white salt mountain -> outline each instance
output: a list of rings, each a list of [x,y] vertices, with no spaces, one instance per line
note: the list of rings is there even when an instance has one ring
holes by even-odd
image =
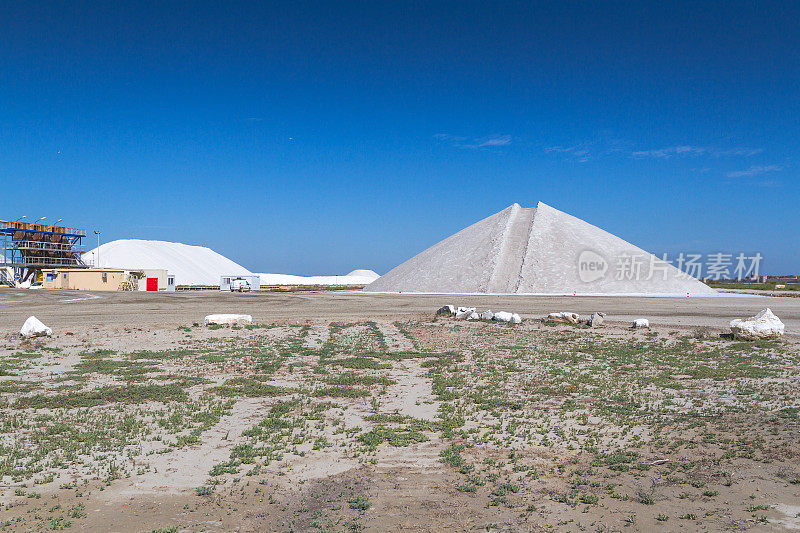
[[[169,273],[175,275],[176,285],[219,285],[221,276],[237,275],[235,276],[260,275],[262,285],[366,285],[380,276],[371,270],[355,270],[343,276],[298,276],[282,274],[255,274],[248,269],[207,247],[162,241],[130,239],[123,239],[102,244],[100,248],[100,266],[133,270],[142,269],[166,269]],[[82,254],[83,261],[90,266],[97,266],[97,248]]]
[[[250,271],[233,261],[206,247],[171,242],[133,239],[123,239],[105,243],[100,246],[100,265],[97,264],[97,249],[90,250],[81,256],[86,265],[128,269],[165,269],[175,276],[176,285],[219,285],[221,275],[253,275]]]
[[[411,258],[363,289],[370,292],[529,294],[597,294],[714,295],[716,291],[649,253],[593,225],[539,202],[536,208],[522,208],[517,203],[464,229]]]

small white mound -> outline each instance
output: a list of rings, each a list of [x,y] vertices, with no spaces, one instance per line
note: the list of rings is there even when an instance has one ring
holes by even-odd
[[[46,326],[34,316],[30,316],[24,323],[20,331],[20,335],[25,338],[29,338],[43,336],[52,336],[52,329]]]
[[[743,340],[755,340],[773,338],[783,335],[785,327],[781,320],[768,308],[766,308],[753,317],[746,319],[736,319],[730,322],[731,330],[735,338]]]
[[[374,281],[381,276],[372,270],[366,269],[356,269],[347,274],[346,276],[351,277],[359,277],[372,279]]]
[[[100,246],[100,266],[133,270],[140,269],[166,269],[169,274],[174,274],[176,285],[219,285],[220,277],[227,275],[253,275],[250,271],[231,260],[206,247],[171,242],[133,239],[125,239],[108,242]],[[83,254],[81,259],[88,265],[97,266],[97,248]]]
[[[650,326],[649,320],[644,318],[638,318],[633,321],[632,326],[635,329],[639,329],[643,328],[648,329]]]
[[[214,314],[210,315],[207,315],[204,320],[206,326],[214,324],[221,325],[246,324],[252,323],[252,316],[244,314]]]

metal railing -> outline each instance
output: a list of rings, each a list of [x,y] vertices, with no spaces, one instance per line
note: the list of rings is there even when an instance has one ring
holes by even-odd
[[[84,249],[84,245],[75,245],[67,243],[53,243],[42,241],[12,241],[12,246],[7,247],[5,251],[20,250],[18,251],[29,250],[44,251],[65,252],[82,253]]]
[[[64,227],[20,222],[4,221],[0,221],[0,231],[22,231],[44,233],[50,233],[68,236],[86,236],[86,229]]]
[[[26,258],[16,259],[6,258],[6,263],[0,263],[0,265],[9,266],[16,268],[37,268],[60,267],[68,266],[75,267],[83,267],[87,266],[78,258],[50,258],[44,257],[42,258]]]

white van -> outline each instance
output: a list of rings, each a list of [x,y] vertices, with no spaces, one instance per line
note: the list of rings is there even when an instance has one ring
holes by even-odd
[[[230,292],[250,292],[252,288],[251,288],[250,284],[247,280],[242,278],[243,279],[236,279],[232,280],[230,287]]]
[[[220,277],[220,290],[224,292],[247,292],[260,290],[260,277],[256,275],[228,275]]]

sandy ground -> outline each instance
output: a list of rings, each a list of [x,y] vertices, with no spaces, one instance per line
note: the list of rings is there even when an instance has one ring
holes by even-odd
[[[17,332],[28,315],[35,315],[47,325],[61,329],[82,327],[177,325],[201,322],[205,315],[215,313],[250,313],[256,322],[302,323],[306,321],[400,320],[430,317],[430,310],[449,304],[513,311],[525,318],[538,318],[555,311],[571,311],[583,314],[599,311],[606,312],[610,322],[625,323],[644,316],[656,325],[726,327],[730,320],[752,316],[765,307],[770,307],[786,325],[787,334],[800,335],[800,300],[792,298],[776,298],[752,296],[728,296],[708,298],[591,297],[400,295],[325,292],[313,293],[255,293],[233,294],[213,292],[178,293],[137,293],[57,291],[0,289],[0,334]]]
[[[115,430],[123,413],[147,421],[156,431],[115,451],[103,447],[48,479],[45,475],[60,461],[50,459],[28,479],[5,476],[0,484],[0,530],[169,531],[793,531],[800,530],[800,433],[795,406],[800,407],[800,301],[793,298],[658,298],[376,295],[355,293],[233,294],[211,292],[164,294],[8,290],[0,290],[0,361],[26,350],[45,353],[1,380],[0,408],[38,391],[87,390],[124,383],[119,374],[87,371],[75,386],[69,378],[99,350],[108,350],[107,363],[125,363],[127,353],[189,350],[186,356],[158,358],[158,371],[168,375],[205,378],[208,383],[184,386],[192,401],[212,395],[214,387],[270,371],[265,383],[299,392],[232,395],[229,409],[201,434],[199,444],[172,448],[163,443],[176,437],[153,422],[183,408],[173,403],[103,404],[84,411],[24,410],[32,428],[58,421],[85,423],[93,417]],[[302,409],[327,399],[310,393],[326,378],[349,375],[383,378],[386,384],[368,387],[369,397],[334,397],[335,407],[320,419],[307,416],[303,439],[281,445],[284,454],[253,474],[252,463],[239,464],[236,471],[210,476],[239,447],[254,442],[250,436],[277,402],[300,396]],[[619,422],[606,408],[628,404],[616,397],[598,397],[591,387],[571,394],[562,381],[595,369],[603,359],[585,343],[613,342],[616,351],[634,342],[654,352],[642,367],[633,359],[600,372],[599,381],[612,374],[655,405],[664,399],[697,422],[671,429],[649,414],[646,422]],[[778,355],[769,347],[728,353],[730,341],[717,340],[732,318],[751,316],[768,305],[788,328]],[[681,363],[649,385],[647,366],[682,343],[695,343],[726,367],[732,379],[692,377],[690,373],[707,362]],[[398,445],[381,444],[369,452],[360,447],[357,435],[382,426],[368,419],[379,412],[422,428],[426,439]],[[527,320],[520,326],[433,320],[433,311],[448,303],[519,312]],[[606,312],[608,324],[598,331],[547,325],[536,320],[551,311]],[[616,442],[637,451],[637,471],[598,467],[596,447]],[[213,329],[197,326],[207,313],[248,313],[256,323],[281,325],[263,329]],[[54,329],[54,337],[30,344],[18,340],[19,325],[32,314]],[[376,369],[324,367],[323,360],[363,354],[380,363]],[[431,429],[451,407],[465,418],[457,435]],[[0,446],[11,446],[20,423],[12,410],[3,412]],[[445,464],[441,455],[461,443],[464,465]],[[651,332],[630,331],[630,320],[647,316],[655,326]],[[280,363],[266,372],[253,355],[266,353]],[[754,365],[770,364],[766,374],[749,372],[748,353]],[[443,394],[442,382],[473,398]],[[508,399],[534,402],[524,409],[505,406]],[[662,443],[652,432],[654,427],[674,433]],[[364,510],[352,503],[354,494],[370,499]],[[109,477],[109,465],[123,465],[122,473]],[[428,350],[445,363],[431,368]],[[212,485],[212,493],[199,496],[197,489]],[[128,386],[145,384],[132,373]],[[474,475],[485,483],[470,487]]]

